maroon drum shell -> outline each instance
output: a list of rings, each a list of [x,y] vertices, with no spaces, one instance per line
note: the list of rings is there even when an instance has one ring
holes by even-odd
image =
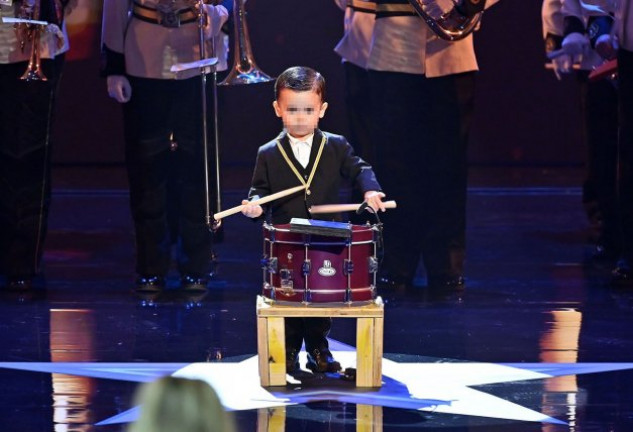
[[[264,282],[263,295],[279,302],[342,303],[347,301],[348,275],[344,268],[349,260],[354,269],[349,274],[350,302],[371,302],[375,297],[375,274],[370,271],[370,259],[375,260],[375,238],[376,230],[370,226],[352,225],[351,244],[344,238],[305,234],[290,232],[290,224],[272,226],[264,224],[264,262],[276,257],[277,263],[275,271],[271,271],[264,266]],[[285,270],[291,271],[287,279],[292,280],[292,290],[282,286],[282,275]],[[302,269],[307,256],[310,265],[309,274],[305,276]],[[310,292],[306,296],[306,284]]]

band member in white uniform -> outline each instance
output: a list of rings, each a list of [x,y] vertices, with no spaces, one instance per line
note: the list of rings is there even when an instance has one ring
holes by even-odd
[[[169,70],[175,64],[200,60],[198,13],[198,2],[194,0],[104,0],[103,39],[104,67],[109,95],[123,105],[126,148],[126,162],[130,187],[131,208],[135,226],[137,287],[138,291],[158,291],[163,288],[170,265],[172,240],[167,219],[167,185],[170,169],[175,169],[181,184],[179,211],[179,235],[180,245],[177,263],[183,289],[189,290],[203,290],[207,287],[211,252],[211,235],[205,221],[205,187],[201,116],[201,81],[198,68],[175,74]],[[225,6],[204,4],[205,22],[204,35],[207,58],[212,51],[212,43],[229,17]],[[170,154],[172,139],[178,144],[177,155]]]
[[[555,74],[560,80],[566,75],[573,74],[579,83],[581,107],[581,122],[580,127],[583,144],[587,151],[587,172],[583,190],[583,203],[589,219],[596,229],[596,249],[592,258],[600,262],[605,261],[614,263],[620,253],[620,236],[616,213],[616,198],[615,193],[617,146],[617,91],[611,80],[605,79],[592,82],[588,79],[590,72],[615,54],[610,42],[613,18],[608,11],[586,4],[579,0],[565,0],[564,8],[562,0],[544,0],[542,7],[543,32],[546,52],[551,56]]]
[[[344,12],[344,35],[335,48],[335,52],[341,56],[345,79],[345,100],[350,131],[349,138],[357,153],[366,161],[373,163],[375,158],[375,154],[372,142],[370,120],[371,122],[371,93],[368,74],[366,69],[375,18],[376,2],[367,0],[335,0],[337,4]]]
[[[462,40],[451,42],[438,38],[414,10],[407,0],[378,0],[375,22],[368,62],[373,108],[372,120],[377,156],[374,164],[377,175],[386,182],[385,188],[398,203],[398,210],[385,215],[385,255],[381,278],[385,285],[411,285],[421,256],[425,267],[428,285],[436,287],[462,287],[464,283],[467,167],[467,145],[474,104],[475,73],[478,68],[474,50],[472,34]],[[472,17],[495,0],[464,0],[457,2],[458,14]],[[453,1],[438,0],[428,6],[428,13],[435,15],[452,10],[455,5]]]

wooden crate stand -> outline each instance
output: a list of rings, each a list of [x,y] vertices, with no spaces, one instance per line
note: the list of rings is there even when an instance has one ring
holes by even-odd
[[[307,305],[302,304],[292,305],[279,305],[259,295],[256,304],[257,316],[258,348],[260,381],[263,387],[272,386],[286,386],[286,355],[284,321],[286,317],[312,317],[357,318],[356,344],[357,350],[356,383],[357,387],[381,387],[383,343],[384,311],[384,305],[381,298],[377,297],[372,303],[363,306],[345,305],[336,307]]]

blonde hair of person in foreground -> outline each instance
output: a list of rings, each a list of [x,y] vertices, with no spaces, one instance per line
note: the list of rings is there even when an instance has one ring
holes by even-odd
[[[203,381],[167,376],[142,386],[136,393],[135,401],[142,405],[140,417],[127,431],[131,432],[235,432],[235,427],[232,416],[226,412],[213,388],[207,383]]]

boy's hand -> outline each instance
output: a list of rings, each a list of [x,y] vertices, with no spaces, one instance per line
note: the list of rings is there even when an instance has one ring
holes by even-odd
[[[244,205],[244,209],[243,207],[242,212],[245,216],[252,218],[256,218],[262,215],[263,214],[263,210],[261,206],[256,204],[255,205],[251,204],[248,200],[243,200],[241,205]]]
[[[364,195],[364,199],[373,210],[376,211],[381,210],[379,211],[385,212],[386,208],[382,200],[385,196],[385,194],[381,192],[375,191],[367,191]]]

